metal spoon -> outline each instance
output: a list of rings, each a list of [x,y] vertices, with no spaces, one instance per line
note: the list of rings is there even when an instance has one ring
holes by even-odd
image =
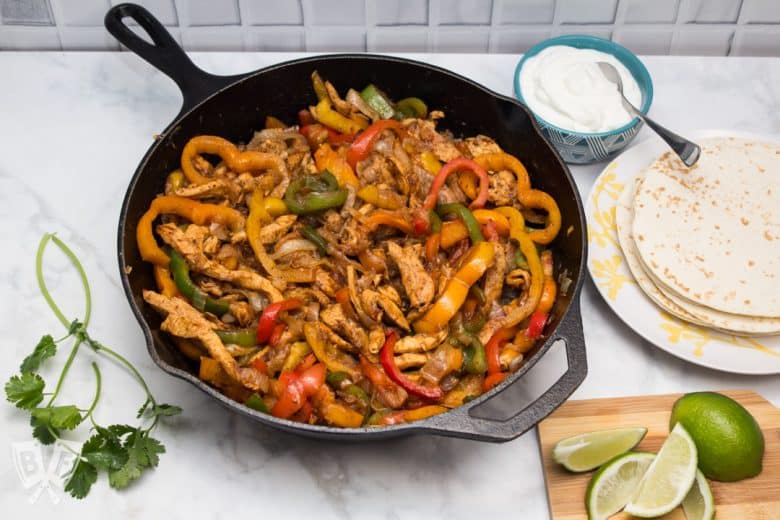
[[[672,149],[679,157],[686,166],[690,167],[696,163],[699,158],[701,150],[698,145],[674,133],[655,122],[643,114],[627,100],[623,94],[623,87],[621,78],[619,73],[615,67],[609,63],[605,62],[597,62],[597,64],[607,80],[615,84],[620,94],[624,107],[632,114],[644,122],[660,136]]]

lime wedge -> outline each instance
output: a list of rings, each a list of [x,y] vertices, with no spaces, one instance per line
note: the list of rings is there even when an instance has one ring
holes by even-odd
[[[682,503],[683,510],[687,520],[711,520],[715,514],[715,508],[714,499],[707,481],[703,473],[697,469],[696,478],[694,484]]]
[[[605,430],[581,434],[560,440],[553,449],[553,459],[570,471],[577,472],[589,471],[598,467],[617,456],[634,448],[644,437],[647,432],[647,428],[624,428],[622,429]]]
[[[694,442],[690,435],[682,424],[678,423],[671,432],[641,481],[635,494],[625,507],[625,512],[638,517],[657,517],[668,513],[676,507],[680,505],[690,490],[696,477],[697,467],[697,450]]]
[[[615,458],[599,469],[593,476],[587,488],[585,500],[589,520],[599,520],[606,519],[621,510],[634,494],[643,476],[652,463],[656,456],[652,453],[630,452]]]

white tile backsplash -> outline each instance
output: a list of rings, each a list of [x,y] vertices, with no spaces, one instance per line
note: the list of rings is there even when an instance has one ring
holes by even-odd
[[[381,26],[406,25],[428,25],[429,4],[427,0],[368,0],[373,3],[376,19],[376,25]]]
[[[564,24],[589,24],[593,23],[604,24],[609,24],[614,21],[617,7],[617,0],[557,0],[556,8],[560,22]]]
[[[240,25],[241,21],[239,11],[238,0],[189,0],[177,2],[182,16],[182,25],[195,26],[211,26]]]
[[[135,0],[153,13],[188,50],[261,51],[482,52],[520,53],[545,38],[565,34],[589,34],[621,42],[636,52],[646,54],[717,55],[780,55],[780,0]],[[0,50],[27,49],[116,49],[120,46],[103,30],[103,18],[108,7],[129,0],[0,0]]]
[[[486,25],[490,24],[492,13],[492,0],[432,0],[437,8],[437,23],[440,25]]]
[[[57,24],[61,26],[84,27],[103,27],[103,22],[106,12],[110,6],[109,0],[51,0],[51,5]],[[67,44],[63,42],[63,44],[67,49]],[[71,31],[72,34],[77,31]],[[84,31],[89,33],[92,31]]]
[[[365,26],[365,0],[304,0],[304,14],[310,18],[312,25],[327,26],[354,25]]]
[[[242,23],[246,25],[301,25],[303,22],[303,14],[300,0],[287,0],[283,1],[275,0],[240,0],[240,12]]]
[[[552,23],[554,16],[555,4],[554,0],[495,0],[494,4],[494,8],[496,23],[500,25],[529,24],[548,24]]]

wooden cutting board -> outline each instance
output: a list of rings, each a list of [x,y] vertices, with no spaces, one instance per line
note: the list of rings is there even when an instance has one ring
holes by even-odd
[[[552,460],[552,447],[561,439],[584,432],[623,427],[648,427],[648,433],[636,450],[657,452],[668,434],[669,419],[673,404],[682,394],[568,401],[537,426],[552,520],[587,520],[584,502],[585,490],[593,472],[578,474],[570,473]],[[754,478],[732,483],[710,482],[716,505],[716,520],[780,520],[780,411],[758,394],[752,391],[737,390],[720,392],[738,401],[752,413],[763,430],[765,441],[765,451],[762,474]],[[663,518],[678,520],[684,520],[685,516],[679,508]],[[624,519],[631,517],[621,513],[611,518]]]

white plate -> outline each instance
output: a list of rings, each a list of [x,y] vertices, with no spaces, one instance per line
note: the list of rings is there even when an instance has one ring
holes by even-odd
[[[638,173],[668,149],[660,139],[651,138],[633,146],[610,163],[599,176],[587,199],[585,209],[588,227],[589,253],[588,268],[598,290],[615,313],[630,327],[649,342],[682,359],[703,366],[728,372],[746,374],[780,374],[780,336],[749,338],[728,335],[687,323],[666,313],[644,294],[632,276],[617,240],[615,217],[615,206],[626,183],[631,183]],[[691,136],[694,140],[707,137],[727,135],[776,142],[778,138],[737,132],[709,131],[696,133]]]

